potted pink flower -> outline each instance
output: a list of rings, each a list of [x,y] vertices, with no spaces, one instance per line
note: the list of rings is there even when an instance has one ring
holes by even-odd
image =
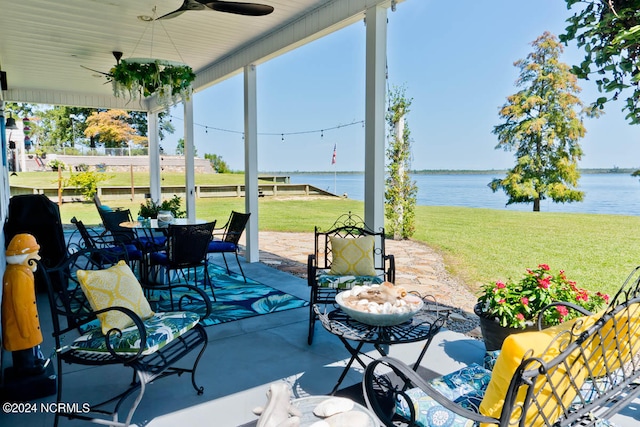
[[[474,310],[480,318],[480,324],[487,351],[500,349],[503,339],[511,333],[521,332],[527,329],[535,329],[539,313],[544,307],[553,302],[570,302],[593,312],[599,310],[608,302],[609,296],[600,292],[592,293],[585,289],[578,287],[575,281],[569,280],[563,269],[554,274],[547,264],[541,264],[535,269],[528,268],[523,276],[519,280],[497,281],[484,285],[480,296]],[[544,312],[543,324],[547,326],[556,325],[581,315],[574,310],[569,310],[566,306],[560,305]]]

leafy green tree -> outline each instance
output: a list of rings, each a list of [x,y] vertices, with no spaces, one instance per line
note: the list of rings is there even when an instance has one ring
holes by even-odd
[[[94,112],[104,112],[108,110],[99,110],[88,108],[61,106],[57,106],[41,108],[37,105],[25,104],[7,103],[4,108],[17,118],[32,117],[36,116],[38,120],[31,123],[32,133],[32,139],[38,140],[41,146],[61,147],[63,146],[72,147],[84,137],[87,126],[87,118]],[[147,117],[146,112],[131,111],[125,120],[139,136],[146,137],[148,132]],[[167,135],[174,133],[175,129],[172,123],[168,120],[169,114],[161,111],[158,115],[159,121],[159,137],[162,141]],[[94,148],[99,139],[89,136],[88,145]]]
[[[139,111],[129,111],[130,118],[126,120],[137,132],[140,136],[148,136],[148,128],[147,113]],[[158,131],[160,140],[164,140],[167,134],[172,134],[175,132],[175,128],[170,120],[168,119],[169,115],[166,111],[158,112]]]
[[[640,124],[640,71],[637,64],[640,59],[640,0],[566,0],[568,9],[576,8],[576,13],[566,20],[569,24],[565,33],[558,38],[565,44],[575,39],[578,47],[584,48],[585,56],[580,65],[573,66],[572,72],[581,79],[588,79],[594,75],[599,91],[606,94],[593,102],[593,107],[601,109],[609,101],[618,99],[621,94],[626,93],[626,104],[622,109],[627,111],[627,119],[632,124]]]
[[[405,88],[394,88],[389,94],[389,106],[386,117],[389,131],[387,152],[388,164],[388,172],[386,180],[385,196],[386,202],[385,207],[386,215],[394,239],[408,239],[415,233],[415,211],[417,188],[415,181],[411,180],[409,175],[411,158],[410,133],[406,119],[412,100],[406,98]]]
[[[209,160],[211,165],[215,172],[220,173],[230,173],[231,171],[227,163],[223,160],[221,156],[214,154],[210,154],[206,153],[204,157]]]
[[[19,103],[7,102],[4,106],[5,112],[5,116],[9,118],[9,112],[16,119],[27,117],[31,117],[37,109],[36,105],[25,103]]]
[[[488,186],[495,192],[502,188],[509,197],[507,205],[514,203],[533,203],[533,211],[540,211],[540,201],[549,197],[555,202],[566,202],[583,201],[584,193],[576,189],[580,175],[576,163],[581,159],[582,151],[578,141],[586,132],[580,117],[585,110],[575,111],[583,105],[577,95],[580,91],[575,74],[571,74],[568,65],[558,60],[563,49],[557,38],[547,31],[532,43],[533,51],[525,59],[516,61],[514,65],[520,69],[520,75],[515,85],[522,89],[509,97],[499,113],[504,123],[494,127],[493,133],[498,136],[499,144],[494,148],[515,151],[516,164],[503,179],[494,179]]]
[[[176,155],[184,155],[185,151],[185,142],[184,138],[180,138],[177,142],[176,150],[175,151]],[[194,147],[194,156],[197,157],[197,148]]]

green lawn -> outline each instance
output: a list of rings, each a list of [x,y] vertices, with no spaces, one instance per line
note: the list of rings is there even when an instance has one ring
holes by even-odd
[[[546,263],[554,270],[564,269],[569,279],[577,281],[580,286],[596,291],[615,292],[632,268],[640,264],[640,236],[634,232],[640,228],[640,217],[608,215],[511,212],[499,210],[447,207],[418,206],[416,214],[416,232],[414,239],[424,242],[443,253],[448,272],[461,278],[473,289],[485,281],[519,277],[526,268]],[[262,197],[259,201],[259,230],[302,232],[308,232],[310,240],[315,225],[327,229],[340,214],[350,211],[362,215],[365,206],[362,202],[343,199],[280,200]],[[207,219],[215,219],[223,225],[232,209],[244,211],[244,198],[212,198],[197,200],[196,205],[197,217]],[[93,203],[63,204],[61,211],[63,222],[68,224],[74,215],[88,224],[99,224],[98,214]],[[111,205],[129,208],[136,217],[140,203],[113,201]]]
[[[18,186],[30,186],[38,188],[42,188],[46,187],[57,188],[58,172],[48,171],[44,172],[23,172],[15,176],[10,176],[10,184]],[[196,174],[196,184],[223,185],[235,185],[244,183],[244,174]],[[129,172],[107,172],[102,173],[110,178],[100,183],[101,186],[131,186],[131,176]],[[185,185],[185,175],[181,172],[162,172],[161,176],[163,185]],[[149,172],[134,172],[134,185],[149,185]],[[71,176],[72,172],[68,170],[62,172],[62,178],[67,179]]]
[[[461,278],[473,289],[488,281],[519,277],[525,269],[542,263],[549,264],[553,270],[564,269],[569,279],[577,281],[579,286],[611,293],[616,291],[633,267],[640,265],[640,237],[636,231],[640,229],[640,217],[635,216],[518,212],[499,210],[449,207],[418,206],[416,210],[416,232],[414,239],[424,242],[442,253],[449,273]],[[285,199],[259,198],[259,230],[305,232],[312,233],[315,225],[327,229],[339,215],[350,211],[363,216],[364,206],[362,202],[345,199]],[[212,198],[196,200],[197,217],[217,220],[222,225],[232,210],[244,211],[244,198]],[[61,211],[63,222],[68,224],[73,215],[87,224],[100,223],[94,203],[63,204]],[[54,185],[58,173],[50,172],[20,173],[9,180],[12,184],[33,186]],[[245,177],[241,174],[198,174],[196,183],[217,184],[240,184]],[[129,173],[107,173],[114,177],[103,185],[130,185]],[[136,217],[140,202],[106,200],[107,205],[129,208]],[[180,173],[162,173],[164,184],[184,184],[184,176]],[[137,185],[148,183],[148,173],[138,173],[134,179]]]

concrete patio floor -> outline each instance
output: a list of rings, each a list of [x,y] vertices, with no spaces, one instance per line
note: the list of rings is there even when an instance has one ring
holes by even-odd
[[[284,380],[290,384],[296,397],[330,393],[350,355],[336,337],[326,332],[318,321],[313,345],[307,345],[308,308],[301,308],[208,327],[209,345],[198,368],[197,382],[205,388],[203,395],[197,396],[187,376],[173,376],[149,385],[133,420],[138,426],[160,427],[179,426],[200,427],[233,427],[254,425],[258,417],[252,413],[253,408],[266,404],[265,394],[270,384]],[[120,367],[93,368],[66,365],[64,403],[85,403],[118,386],[123,386],[131,380],[131,371]],[[440,374],[448,373],[472,362],[481,363],[484,352],[483,342],[453,331],[444,330],[437,335],[421,365]],[[308,288],[305,280],[277,270],[261,263],[243,264],[247,276],[268,285],[304,299],[308,299]],[[8,414],[2,412],[0,416],[0,426],[36,427],[53,425],[53,415],[48,413]],[[640,403],[637,399],[634,404],[612,419],[620,427],[637,426],[640,419]],[[390,355],[412,363],[421,349],[421,343],[391,346]],[[43,352],[50,353],[52,348],[45,295],[39,295],[40,314],[45,340],[42,346]],[[346,387],[361,382],[363,369],[355,365],[341,386]],[[60,426],[82,425],[83,421],[60,419]],[[54,395],[34,402],[54,402]],[[377,352],[370,347],[368,354],[377,357]],[[5,351],[5,366],[10,357]]]

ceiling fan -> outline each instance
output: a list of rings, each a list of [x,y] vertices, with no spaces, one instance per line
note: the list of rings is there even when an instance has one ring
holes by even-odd
[[[159,17],[158,20],[174,18],[180,15],[186,11],[194,11],[210,9],[216,11],[251,16],[262,16],[267,15],[273,12],[274,8],[269,5],[254,3],[249,3],[217,0],[184,0],[183,4],[179,8],[174,11]]]
[[[105,72],[101,71],[90,68],[83,65],[79,65],[85,69],[93,72],[98,74],[94,74],[94,77],[102,77],[106,76],[108,77],[112,74]],[[119,64],[121,59],[123,55],[123,52],[117,51],[113,51],[112,53],[115,59],[116,59],[116,63]]]

